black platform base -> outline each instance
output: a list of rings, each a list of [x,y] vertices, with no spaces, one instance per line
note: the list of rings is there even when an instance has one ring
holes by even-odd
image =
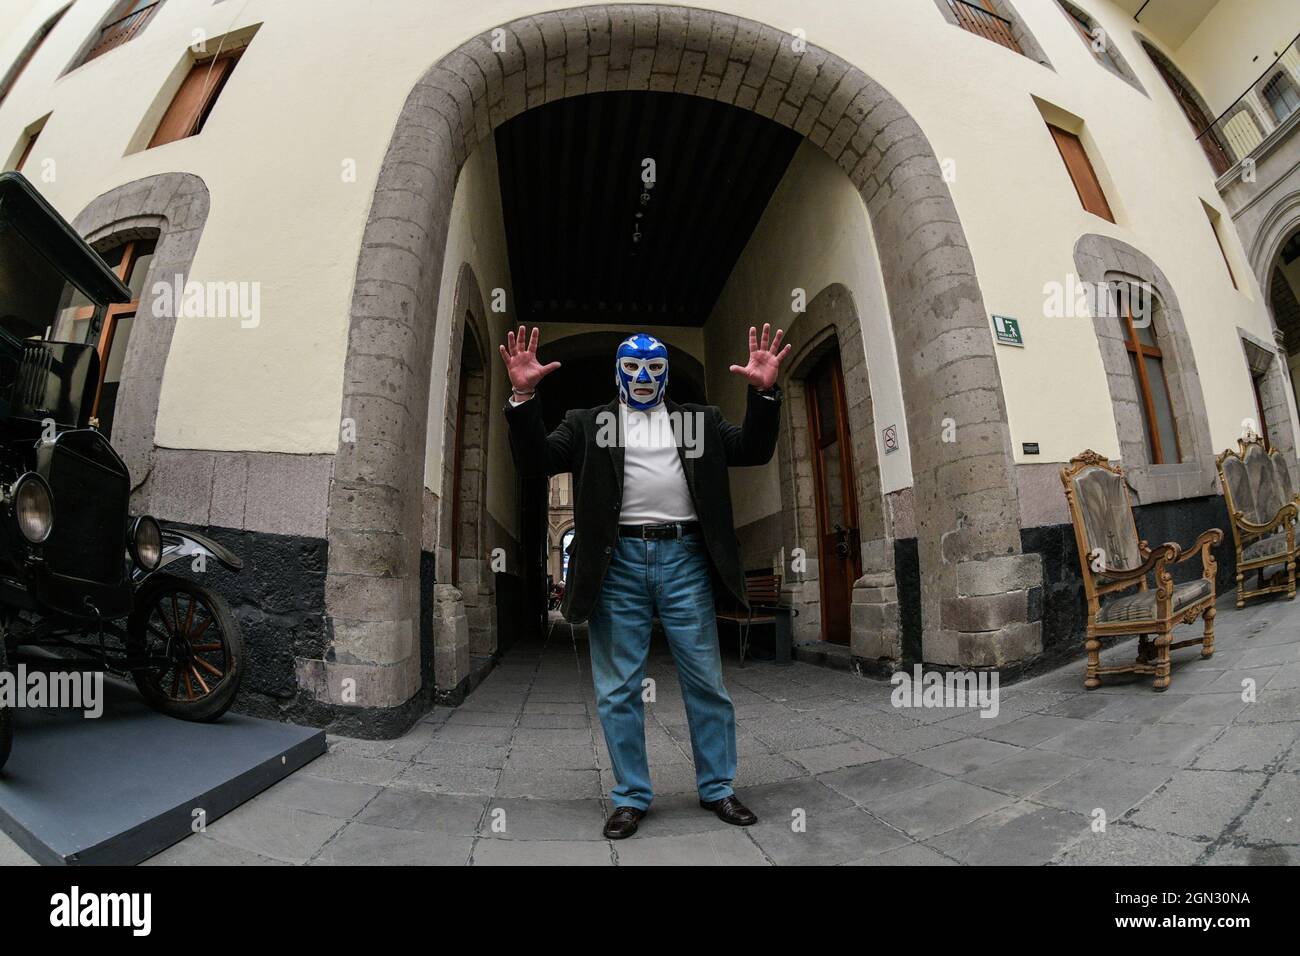
[[[37,861],[47,864],[135,864],[155,854],[226,813],[327,751],[324,731],[229,713],[213,724],[191,723],[152,712],[131,686],[106,677],[104,714],[89,720],[76,711],[16,710],[13,753],[0,775],[0,828]]]

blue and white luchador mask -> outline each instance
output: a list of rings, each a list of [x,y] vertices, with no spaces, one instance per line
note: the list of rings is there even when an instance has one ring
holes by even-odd
[[[616,353],[616,379],[621,398],[629,408],[642,411],[651,408],[663,400],[667,386],[669,365],[667,348],[659,339],[645,333],[637,333],[621,343]]]

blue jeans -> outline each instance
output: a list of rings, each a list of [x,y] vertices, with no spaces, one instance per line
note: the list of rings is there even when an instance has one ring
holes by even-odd
[[[614,550],[595,609],[589,620],[590,652],[598,709],[616,783],[610,797],[614,805],[648,809],[653,798],[645,741],[642,693],[650,642],[652,616],[658,615],[667,636],[677,669],[688,719],[699,797],[712,802],[732,794],[737,762],[734,709],[723,683],[709,561],[702,536],[694,532],[679,539],[656,540],[622,537]]]

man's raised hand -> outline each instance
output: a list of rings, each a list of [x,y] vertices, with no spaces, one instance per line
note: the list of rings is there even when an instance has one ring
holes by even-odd
[[[731,365],[730,371],[744,376],[754,388],[767,391],[772,388],[778,377],[780,364],[789,354],[791,348],[788,344],[781,350],[780,345],[784,330],[778,329],[769,344],[770,324],[764,323],[760,341],[755,326],[749,329],[749,358],[747,366]]]
[[[544,366],[538,362],[536,354],[539,337],[539,329],[534,327],[529,338],[525,327],[521,325],[516,332],[508,332],[507,344],[498,347],[506,364],[509,378],[516,398],[521,399],[531,396],[542,379],[562,365],[558,362],[552,362]]]

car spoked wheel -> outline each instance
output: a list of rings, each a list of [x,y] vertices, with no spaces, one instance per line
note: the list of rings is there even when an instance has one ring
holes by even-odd
[[[13,718],[12,709],[0,703],[0,770],[4,767],[11,752],[13,735]],[[0,675],[7,673],[7,662],[6,651],[3,634],[0,632]]]
[[[149,704],[162,713],[187,720],[208,721],[217,719],[232,705],[243,671],[243,647],[238,625],[222,597],[204,585],[170,575],[160,574],[150,577],[136,594],[135,605],[127,624],[131,656],[141,663],[131,671],[138,689]]]

